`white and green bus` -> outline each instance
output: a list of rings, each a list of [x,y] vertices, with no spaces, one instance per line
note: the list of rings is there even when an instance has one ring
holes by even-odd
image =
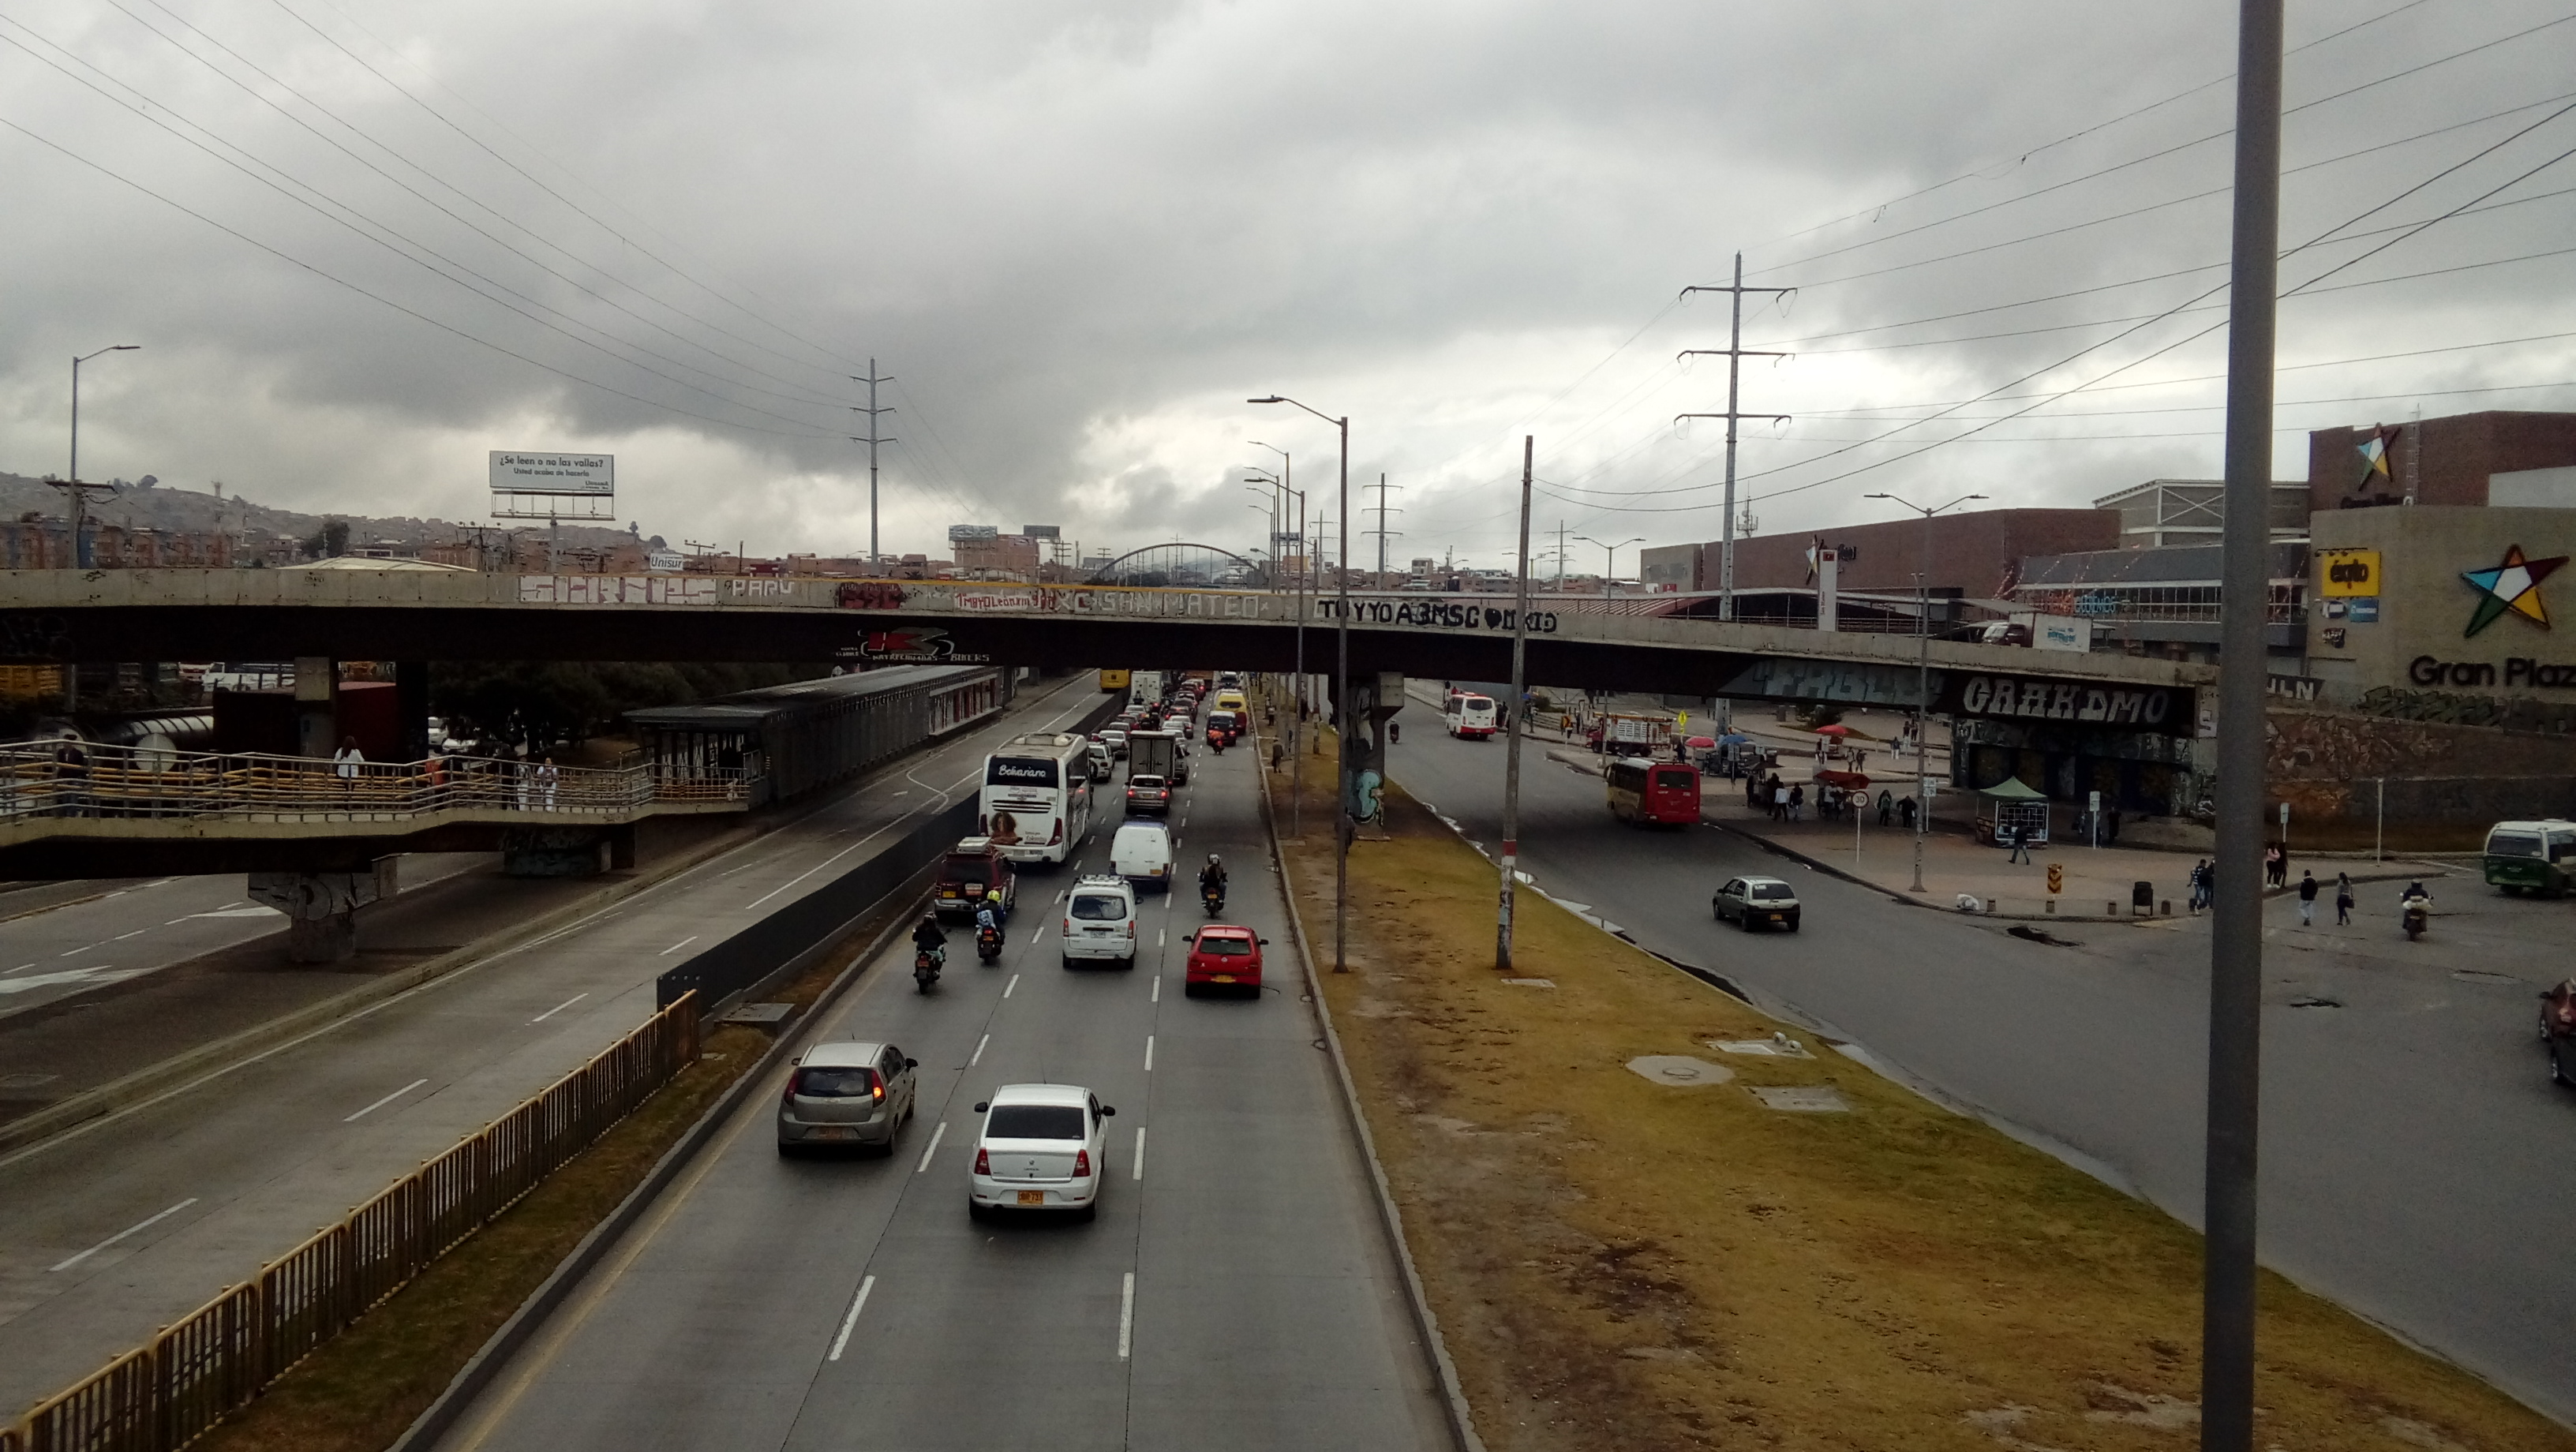
[[[2484,880],[2507,894],[2559,895],[2567,891],[2576,868],[2576,821],[2549,819],[2499,822],[2490,829],[2483,850]]]

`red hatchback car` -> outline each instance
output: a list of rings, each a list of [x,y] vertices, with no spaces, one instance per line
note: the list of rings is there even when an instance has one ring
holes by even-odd
[[[1199,929],[1192,941],[1186,962],[1184,994],[1196,996],[1204,990],[1232,989],[1248,996],[1258,996],[1262,985],[1263,945],[1267,942],[1246,927],[1211,923]]]

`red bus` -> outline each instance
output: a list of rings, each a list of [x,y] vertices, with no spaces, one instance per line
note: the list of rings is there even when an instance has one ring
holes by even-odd
[[[1700,773],[1690,765],[1639,758],[1625,758],[1612,761],[1605,772],[1608,807],[1615,817],[1638,823],[1686,825],[1700,821]]]

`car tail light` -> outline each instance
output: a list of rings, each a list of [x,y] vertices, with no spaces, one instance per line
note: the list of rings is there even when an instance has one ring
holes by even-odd
[[[1087,1148],[1078,1150],[1072,1173],[1074,1179],[1089,1178],[1092,1172]]]
[[[987,1176],[991,1174],[987,1149],[979,1146],[974,1162],[973,1173],[980,1176]]]
[[[871,1095],[873,1101],[880,1103],[885,1099],[886,1089],[881,1077],[872,1076]]]
[[[790,1072],[782,1098],[782,1103],[792,1105],[796,1097],[796,1083],[798,1075],[794,1070]]]

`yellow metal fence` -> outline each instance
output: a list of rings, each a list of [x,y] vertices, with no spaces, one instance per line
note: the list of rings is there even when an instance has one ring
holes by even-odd
[[[188,1444],[545,1179],[697,1058],[699,1044],[698,999],[692,993],[662,1010],[633,1033],[261,1270],[79,1384],[36,1405],[18,1425],[0,1429],[0,1452],[171,1452]]]

